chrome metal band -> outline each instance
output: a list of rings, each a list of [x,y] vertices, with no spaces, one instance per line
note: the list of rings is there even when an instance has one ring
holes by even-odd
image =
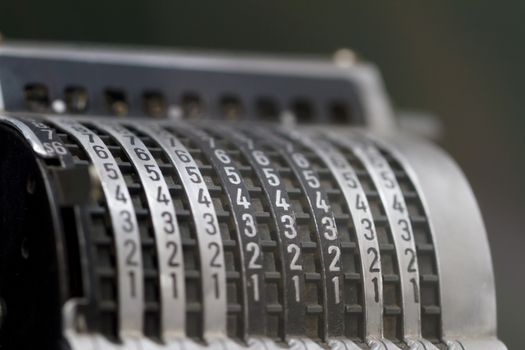
[[[181,312],[186,306],[184,264],[182,256],[182,247],[180,234],[174,206],[167,184],[160,168],[155,159],[146,146],[137,135],[121,125],[114,122],[97,121],[94,125],[110,135],[121,145],[137,172],[144,190],[153,226],[158,259],[161,314],[160,326],[162,339],[166,342],[183,337],[185,333],[185,312]],[[141,129],[142,124],[134,123],[135,127]]]
[[[383,134],[367,133],[365,134],[398,161],[407,173],[422,201],[423,208],[428,218],[437,257],[437,269],[439,273],[440,301],[442,320],[442,340],[448,345],[450,350],[460,350],[481,349],[501,350],[506,348],[496,337],[496,310],[494,277],[486,233],[482,218],[473,193],[464,175],[455,163],[443,152],[429,144],[409,135]]]
[[[318,243],[317,254],[319,254],[322,267],[321,270],[323,290],[323,325],[322,336],[325,341],[329,337],[340,336],[344,335],[344,304],[342,300],[342,287],[344,275],[341,258],[341,245],[334,215],[326,191],[322,188],[319,176],[307,156],[300,151],[293,143],[279,136],[272,130],[260,127],[254,132],[249,133],[254,137],[258,137],[274,147],[287,161],[298,180],[308,201],[309,211],[313,220]]]
[[[185,146],[171,133],[157,125],[145,123],[140,125],[140,130],[151,137],[166,154],[178,173],[186,194],[193,216],[193,220],[197,235],[202,276],[203,317],[203,336],[206,341],[210,342],[226,337],[226,316],[227,312],[226,289],[226,275],[224,257],[224,252],[220,235],[217,216],[204,177],[201,173],[197,164]]]
[[[252,139],[235,130],[228,128],[218,127],[215,131],[227,136],[238,148],[250,162],[260,180],[268,199],[279,237],[279,244],[281,248],[281,258],[282,270],[281,277],[283,285],[283,307],[285,336],[302,336],[305,331],[305,311],[303,302],[305,289],[301,243],[297,228],[295,211],[291,208],[290,200],[285,187],[279,177],[279,173],[264,150]]]
[[[358,246],[360,254],[363,283],[365,314],[365,335],[366,339],[382,338],[382,325],[383,303],[382,279],[380,253],[374,222],[368,202],[363,189],[354,170],[342,154],[329,143],[319,138],[290,130],[290,135],[316,153],[325,163],[332,172],[345,198],[350,211],[356,232]]]
[[[59,155],[56,150],[50,135],[49,134],[48,142],[43,141],[36,135],[35,131],[22,120],[18,118],[2,115],[0,115],[0,121],[12,126],[20,132],[28,142],[31,146],[34,152],[39,155],[45,158],[49,158],[54,157]]]
[[[126,182],[118,166],[117,162],[105,144],[96,133],[72,119],[62,118],[49,118],[57,127],[68,133],[80,143],[92,162],[100,179],[110,215],[115,240],[118,272],[119,328],[119,334],[123,341],[133,343],[142,336],[144,301],[143,268],[140,237],[136,216]]]
[[[408,208],[405,202],[403,194],[392,169],[376,147],[370,142],[356,134],[346,137],[330,133],[330,138],[339,144],[352,150],[364,165],[373,180],[385,209],[395,246],[401,285],[404,337],[407,342],[412,342],[421,338],[420,293],[419,272],[415,241],[409,215]]]
[[[235,222],[235,230],[240,247],[239,252],[239,259],[242,265],[243,303],[245,325],[241,325],[245,334],[252,336],[265,334],[266,313],[267,303],[264,281],[264,253],[261,248],[261,237],[259,236],[256,210],[252,204],[249,188],[239,168],[225,150],[218,145],[216,139],[201,129],[193,127],[185,123],[177,123],[177,127],[197,144],[216,169],[221,182],[225,190],[231,208],[232,218]]]

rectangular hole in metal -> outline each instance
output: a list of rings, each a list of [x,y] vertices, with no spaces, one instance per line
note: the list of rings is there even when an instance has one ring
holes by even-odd
[[[27,84],[24,88],[24,92],[26,104],[29,110],[39,112],[48,110],[50,105],[50,100],[48,87],[46,85],[37,83],[33,83],[31,84]]]
[[[189,92],[182,95],[181,101],[183,116],[191,118],[196,118],[200,117],[203,113],[205,108],[204,109],[204,104],[199,94],[193,92]]]
[[[111,88],[105,89],[105,98],[107,107],[110,113],[118,116],[122,116],[128,114],[129,108],[125,91],[121,89]]]
[[[159,91],[144,91],[142,98],[143,110],[147,115],[155,117],[162,117],[166,115],[166,101],[164,95]]]
[[[277,102],[273,99],[269,97],[260,97],[256,100],[255,105],[256,113],[258,117],[266,121],[279,121],[280,111]]]
[[[328,107],[330,122],[336,124],[354,124],[355,122],[352,112],[352,109],[345,103],[341,101],[332,101]]]
[[[231,95],[226,95],[221,98],[220,103],[221,108],[223,116],[227,119],[232,120],[236,120],[240,117],[243,112],[243,106],[241,100],[237,96]]]
[[[64,95],[67,111],[74,113],[82,113],[86,112],[88,108],[89,98],[88,94],[85,88],[78,86],[70,86],[65,88]]]
[[[295,100],[292,104],[292,110],[297,119],[298,123],[310,123],[314,121],[315,116],[315,112],[314,107],[309,99],[304,98],[300,98]]]

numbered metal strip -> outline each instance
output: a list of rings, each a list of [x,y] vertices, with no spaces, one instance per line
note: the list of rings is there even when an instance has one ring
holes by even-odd
[[[241,276],[243,288],[244,318],[247,322],[242,325],[245,334],[256,335],[264,335],[266,320],[266,296],[264,285],[263,255],[257,229],[257,225],[255,211],[252,206],[249,190],[237,166],[224,149],[217,145],[215,138],[201,129],[179,122],[176,127],[181,130],[197,144],[216,170],[227,195],[235,223],[237,239],[241,248],[239,258],[242,265],[242,272]]]
[[[208,129],[213,132],[218,132],[235,144],[248,160],[259,178],[270,204],[271,211],[274,218],[281,248],[282,260],[284,266],[282,275],[283,285],[283,304],[285,335],[298,336],[304,335],[305,329],[304,319],[306,314],[303,302],[305,288],[300,237],[298,237],[295,214],[291,208],[290,201],[285,187],[281,182],[277,169],[272,165],[269,157],[249,138],[233,130],[220,127]]]
[[[420,208],[415,217],[410,216],[413,227],[417,224],[419,228],[419,235],[426,247],[426,254],[428,259],[424,261],[419,261],[420,268],[426,265],[425,279],[420,279],[421,282],[425,282],[427,289],[431,290],[436,298],[423,298],[420,300],[421,304],[421,322],[423,335],[427,334],[428,337],[435,341],[440,341],[443,330],[442,327],[442,296],[440,292],[441,279],[436,262],[436,252],[433,233],[432,223],[429,217],[431,213],[429,212],[419,187],[419,180],[425,179],[426,180],[430,177],[434,178],[442,169],[438,171],[428,169],[428,165],[424,167],[427,176],[422,177],[418,179],[412,169],[414,164],[408,164],[405,157],[408,150],[416,150],[412,156],[417,155],[412,160],[423,159],[418,157],[427,152],[433,156],[439,158],[439,162],[434,159],[426,165],[432,163],[433,169],[438,167],[451,165],[446,160],[443,164],[442,154],[434,150],[419,144],[416,148],[414,142],[402,152],[398,152],[393,149],[406,142],[404,140],[394,147],[375,137],[372,134],[366,133],[366,138],[373,141],[376,146],[388,161],[392,168],[396,169],[395,174],[398,182],[408,185],[407,191],[414,191],[410,197],[404,196],[407,203],[411,202]],[[437,347],[432,347],[429,341],[425,339],[420,339],[417,343],[429,349],[434,349]],[[425,313],[425,309],[432,309],[432,312]],[[419,147],[425,148],[422,154]],[[418,239],[418,235],[416,235],[416,243]],[[431,184],[429,188],[432,189],[432,180]],[[404,193],[406,188],[402,188]],[[440,164],[437,166],[433,163]],[[454,171],[458,170],[454,167]],[[440,326],[436,327],[436,323]],[[429,327],[425,327],[426,323]]]
[[[400,273],[403,308],[403,315],[404,337],[408,344],[421,339],[420,289],[419,280],[419,271],[416,250],[416,246],[407,206],[405,202],[403,194],[391,167],[373,143],[355,135],[351,138],[330,133],[329,137],[340,145],[349,149],[361,160],[371,177],[377,189],[385,208],[386,213],[392,232]]]
[[[185,309],[186,302],[185,293],[185,281],[181,237],[174,206],[168,187],[161,170],[153,156],[140,138],[128,129],[116,123],[99,121],[95,123],[96,127],[110,135],[121,145],[137,172],[144,190],[153,226],[158,259],[161,314],[160,324],[162,337],[165,342],[183,337],[185,333],[185,312],[180,311]],[[139,127],[143,124],[135,123],[131,125]]]
[[[58,158],[61,154],[57,153],[55,148],[60,147],[58,152],[66,154],[67,151],[62,152],[61,145],[54,143],[56,140],[53,136],[53,131],[44,124],[39,127],[31,124],[39,122],[33,121],[24,121],[24,119],[0,115],[0,121],[13,127],[21,133],[31,146],[34,152],[45,158]],[[42,130],[50,130],[49,132]]]
[[[74,162],[73,157],[56,133],[54,129],[47,125],[42,121],[37,119],[24,117],[8,117],[0,115],[0,121],[4,122],[12,126],[20,132],[30,144],[36,153],[46,158],[58,158],[64,166],[73,166]]]
[[[322,283],[324,287],[323,303],[324,319],[323,331],[324,341],[329,337],[335,337],[344,335],[344,305],[342,301],[341,284],[344,278],[341,257],[341,246],[334,216],[327,194],[322,188],[319,176],[306,156],[294,146],[292,142],[278,136],[274,131],[259,127],[256,132],[249,132],[255,137],[259,137],[281,154],[293,171],[305,194],[308,201],[311,214],[315,224],[319,253],[322,266]]]
[[[332,172],[345,198],[351,214],[355,229],[360,254],[365,304],[365,335],[367,339],[382,338],[383,300],[380,254],[373,217],[364,191],[354,170],[341,153],[328,142],[290,129],[289,134],[318,155]]]
[[[223,245],[219,230],[217,216],[206,184],[197,164],[190,153],[178,138],[158,125],[142,123],[136,124],[136,128],[148,136],[163,149],[178,173],[186,193],[193,217],[196,230],[199,250],[200,264],[202,271],[203,323],[204,339],[209,342],[226,337],[226,320],[227,310],[226,287],[226,276]]]
[[[392,169],[377,148],[370,142],[356,135],[352,138],[344,137],[331,133],[330,138],[342,146],[351,150],[361,160],[371,177],[377,189],[382,202],[384,203],[385,211],[391,227],[400,273],[403,308],[403,320],[405,340],[411,342],[421,338],[420,294],[419,273],[415,241],[408,211],[403,194]]]
[[[114,157],[104,143],[97,134],[88,128],[73,120],[65,118],[49,118],[54,124],[77,140],[90,158],[100,179],[111,219],[111,224],[114,234],[118,274],[118,302],[119,336],[123,341],[127,342],[136,340],[142,336],[143,322],[144,298],[143,271],[140,236],[135,212],[125,180]]]
[[[39,138],[47,153],[51,155],[60,159],[63,165],[68,166],[73,166],[74,164],[73,156],[71,154],[57,135],[55,131],[50,127],[41,121],[33,119],[29,119],[23,118],[27,120],[26,124],[35,134]]]

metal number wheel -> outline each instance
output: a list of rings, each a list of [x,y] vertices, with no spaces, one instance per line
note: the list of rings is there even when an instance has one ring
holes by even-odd
[[[264,349],[435,349],[492,350],[505,348],[496,338],[494,281],[485,230],[473,194],[458,167],[437,148],[402,134],[379,134],[356,129],[307,126],[295,129],[250,123],[227,124],[97,118],[3,114],[0,118],[0,286],[1,308],[0,345],[6,349],[59,349],[63,350],[243,348]]]

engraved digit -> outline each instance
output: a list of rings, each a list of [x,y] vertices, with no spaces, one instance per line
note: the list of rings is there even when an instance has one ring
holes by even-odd
[[[120,215],[123,219],[124,220],[124,224],[122,225],[122,229],[126,232],[131,232],[134,230],[134,226],[132,220],[132,215],[129,211],[125,210],[120,211]]]
[[[224,169],[231,184],[238,185],[241,183],[241,179],[239,175],[236,171],[234,167],[225,167]]]
[[[257,150],[252,152],[253,155],[258,164],[262,166],[266,166],[270,165],[270,161],[262,151],[257,151]]]
[[[292,279],[294,283],[295,297],[296,302],[300,302],[300,283],[299,276],[296,275],[292,277]]]
[[[271,186],[276,187],[280,185],[280,181],[278,176],[274,173],[274,169],[272,168],[263,168],[263,171],[266,177],[267,181]]]
[[[287,248],[288,253],[294,254],[290,263],[290,269],[293,270],[302,270],[302,267],[298,262],[301,252],[300,253],[300,248],[295,244],[289,244]]]
[[[401,213],[405,212],[404,211],[404,209],[396,194],[394,194],[393,199],[393,206],[392,204],[393,209],[399,211]]]
[[[217,232],[217,228],[215,225],[214,217],[212,214],[208,213],[204,213],[203,216],[203,220],[204,218],[207,227],[206,228],[206,233],[210,234],[211,235],[215,235]]]
[[[380,174],[381,178],[384,180],[385,184],[384,186],[389,189],[392,189],[396,187],[395,184],[394,180],[391,178],[390,177],[390,173],[387,171],[382,171]]]
[[[329,217],[323,217],[321,220],[322,225],[323,225],[325,230],[324,233],[324,237],[328,240],[333,240],[337,239],[338,233],[337,234],[337,229],[334,221],[333,218]]]
[[[408,266],[407,269],[408,272],[417,272],[416,267],[415,269],[416,259],[416,255],[414,251],[412,249],[408,248],[405,251],[405,255],[410,255],[410,261]]]
[[[254,301],[258,301],[260,300],[259,285],[259,279],[257,274],[253,274],[252,273],[251,278],[253,285],[254,293],[253,297]]]
[[[320,191],[317,191],[316,194],[316,206],[319,210],[320,209],[324,210],[325,213],[328,213],[330,209],[330,207],[327,203],[326,200],[322,199],[322,195]]]
[[[163,204],[169,205],[170,201],[168,196],[166,194],[162,193],[162,187],[160,186],[158,186],[157,191],[157,201],[160,203],[165,203]]]
[[[144,167],[149,175],[150,179],[153,181],[160,181],[161,177],[159,173],[154,169],[156,169],[156,165],[151,165],[153,164],[148,165],[148,164],[144,166]]]
[[[373,259],[370,265],[369,270],[369,271],[373,273],[380,272],[380,269],[378,265],[379,261],[379,256],[378,252],[375,247],[370,247],[369,249],[368,247],[367,253],[373,255]]]
[[[401,238],[406,241],[410,241],[412,236],[411,233],[410,226],[407,220],[403,219],[399,219],[398,223],[405,234],[401,235]]]
[[[230,164],[231,162],[231,160],[224,150],[220,149],[216,149],[214,153],[215,153],[215,155],[222,163],[226,164]]]
[[[356,197],[356,201],[355,205],[356,209],[361,210],[365,212],[367,212],[367,206],[366,206],[364,201],[360,198],[360,194],[359,193]]]
[[[210,208],[211,204],[211,201],[205,193],[204,189],[202,188],[200,188],[198,194],[198,201],[200,204],[204,204],[207,208]]]
[[[284,232],[285,236],[289,239],[293,239],[297,237],[297,232],[295,226],[295,220],[289,215],[283,215],[281,218],[281,223],[283,223],[286,229]]]
[[[116,170],[113,166],[113,163],[103,163],[104,170],[106,171],[109,178],[113,180],[119,179],[118,178],[118,174]]]
[[[318,177],[316,176],[315,175],[313,170],[304,170],[303,173],[304,177],[311,188],[318,188],[320,187],[320,183]]]
[[[244,234],[248,237],[252,237],[252,238],[256,236],[256,232],[255,223],[252,215],[247,213],[243,213],[245,214],[242,214],[242,219],[246,227],[244,230]]]
[[[168,234],[173,234],[175,231],[174,219],[171,213],[169,212],[163,212],[161,215],[161,216],[164,220],[164,232]]]
[[[135,241],[131,240],[127,240],[123,243],[125,247],[129,247],[129,251],[127,256],[126,259],[126,263],[130,266],[138,266],[138,262],[134,260],[137,251],[137,247]]]
[[[181,150],[177,149],[179,150],[174,150],[175,153],[178,157],[183,163],[187,163],[191,162],[191,158],[190,157],[185,150]],[[173,147],[175,147],[174,145]],[[173,141],[173,138],[172,139]]]
[[[202,181],[202,180],[199,174],[198,169],[194,166],[188,166],[184,169],[186,169],[187,174],[189,177],[190,181],[196,184],[200,184]]]
[[[414,301],[415,303],[419,303],[419,291],[418,284],[415,278],[411,278],[410,281],[413,287],[414,299]]]
[[[329,255],[335,254],[329,266],[329,270],[335,272],[339,272],[340,270],[340,266],[338,266],[339,264],[341,253],[340,248],[336,246],[330,246],[329,245],[328,250]]]
[[[100,159],[107,159],[109,158],[109,154],[105,151],[104,147],[100,145],[93,145],[92,147],[96,154]]]
[[[378,278],[376,277],[375,276],[372,280],[372,282],[374,286],[374,299],[377,304],[379,301],[379,291]]]
[[[364,235],[365,238],[370,241],[375,239],[375,234],[374,230],[372,226],[372,222],[368,218],[364,218],[362,219],[361,220],[362,225],[363,223],[364,228],[367,232]]]
[[[237,192],[236,201],[237,205],[244,207],[244,209],[249,209],[251,205],[246,196],[244,196],[242,192],[243,192],[241,188],[237,188]]]
[[[261,251],[260,250],[260,246],[253,242],[249,242],[246,246],[246,248],[248,252],[253,253],[250,259],[249,263],[249,267],[253,269],[259,269],[263,267],[256,261],[259,259]]]
[[[332,282],[334,286],[335,302],[337,304],[341,303],[340,302],[340,287],[339,276],[336,276],[332,278]]]
[[[282,194],[281,190],[276,190],[276,201],[275,205],[280,208],[285,209],[283,210],[288,211],[290,207],[290,205]]]
[[[220,298],[220,290],[219,277],[217,273],[213,273],[212,276],[212,278],[214,281],[215,298],[218,299]]]
[[[167,241],[166,244],[166,248],[168,248],[168,250],[171,250],[169,257],[168,264],[172,267],[178,267],[179,265],[179,263],[177,261],[178,250],[178,246],[175,242],[171,241]]]
[[[208,245],[208,248],[215,251],[214,252],[213,255],[210,261],[210,266],[212,267],[219,268],[223,266],[216,260],[219,258],[220,254],[220,248],[218,243],[214,242],[210,242]]]
[[[136,282],[135,271],[131,270],[132,271],[129,271],[128,275],[130,279],[130,293],[132,298],[135,298],[136,296]]]

